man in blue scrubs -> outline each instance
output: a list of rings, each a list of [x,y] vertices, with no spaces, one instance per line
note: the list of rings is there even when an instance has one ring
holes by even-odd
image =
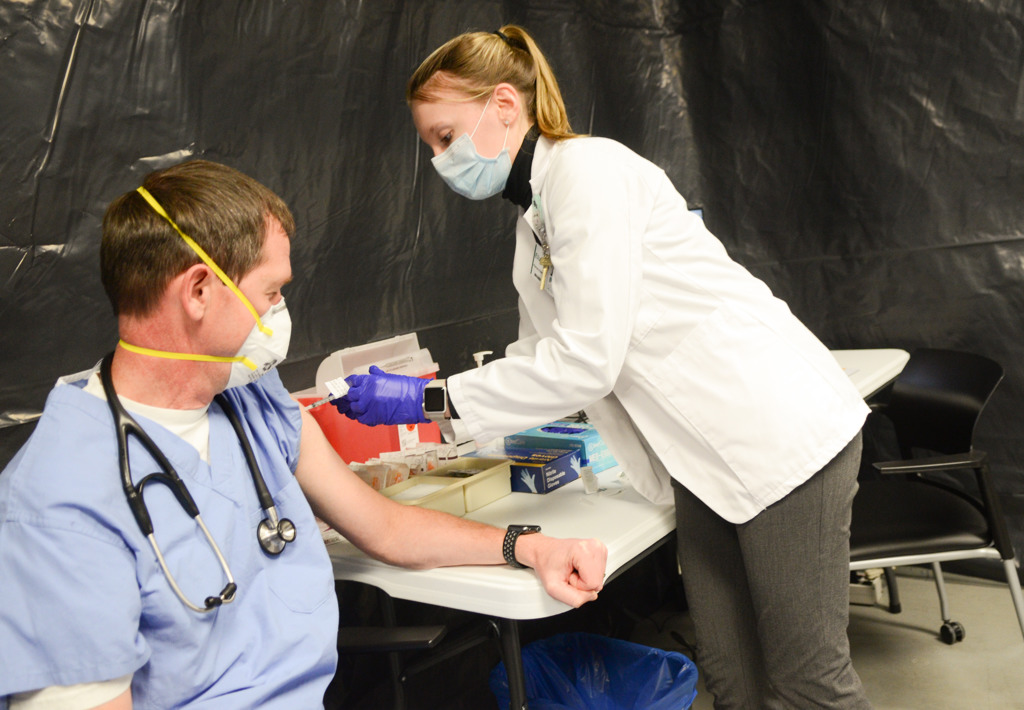
[[[118,319],[120,339],[106,370],[117,399],[177,471],[199,510],[210,537],[185,510],[170,487],[150,478],[143,498],[153,525],[153,541],[143,533],[122,486],[115,421],[99,367],[61,379],[50,394],[37,428],[0,477],[0,707],[30,708],[319,707],[335,668],[338,615],[331,568],[314,513],[370,555],[396,565],[421,568],[461,564],[502,564],[506,531],[428,510],[399,505],[376,493],[347,468],[310,417],[287,395],[274,366],[285,356],[291,326],[281,289],[292,277],[289,253],[295,222],[282,200],[264,186],[232,169],[205,161],[191,161],[148,175],[143,186],[116,199],[105,214],[101,261],[103,282]],[[550,595],[575,607],[595,598],[603,581],[606,550],[597,540],[562,540],[534,534],[513,538],[513,560],[534,568]],[[273,502],[271,514],[259,501],[242,442],[225,413],[228,407],[237,413]],[[134,434],[127,443],[130,476],[137,489],[145,476],[162,469]],[[266,551],[257,539],[257,526],[270,515],[284,544]]]

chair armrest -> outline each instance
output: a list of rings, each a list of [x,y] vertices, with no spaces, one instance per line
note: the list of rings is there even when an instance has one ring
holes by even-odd
[[[968,453],[942,456],[873,463],[874,468],[883,474],[905,474],[919,472],[928,472],[943,471],[977,467],[982,465],[987,457],[984,452],[974,451]]]

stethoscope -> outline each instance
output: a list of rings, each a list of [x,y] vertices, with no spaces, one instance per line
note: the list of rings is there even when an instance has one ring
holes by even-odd
[[[150,542],[162,570],[174,592],[187,607],[198,612],[208,612],[234,600],[237,589],[233,576],[225,559],[202,519],[199,510],[181,478],[164,454],[121,404],[114,389],[111,374],[112,352],[103,359],[100,370],[100,378],[114,419],[118,443],[119,464],[123,487],[129,505],[142,532]],[[227,579],[227,584],[218,595],[206,597],[203,608],[189,601],[179,587],[168,567],[155,539],[152,521],[143,498],[143,488],[151,481],[157,481],[169,487],[185,511],[195,520],[211,547]],[[287,543],[295,540],[296,530],[291,520],[279,517],[258,465],[257,460],[236,413],[223,395],[218,393],[214,398],[230,421],[241,444],[265,518],[256,526],[259,545],[267,554],[275,556],[281,553]],[[132,482],[127,442],[129,434],[133,434],[159,465],[162,470],[144,476],[137,485]]]

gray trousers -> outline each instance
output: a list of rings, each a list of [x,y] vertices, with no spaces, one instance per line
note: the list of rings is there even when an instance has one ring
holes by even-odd
[[[849,528],[863,441],[859,433],[829,464],[802,485],[746,523],[735,525],[721,518],[674,480],[679,555],[685,593],[696,630],[696,664],[715,700],[715,710],[778,708],[870,708],[861,683],[851,663],[847,633],[849,594]]]

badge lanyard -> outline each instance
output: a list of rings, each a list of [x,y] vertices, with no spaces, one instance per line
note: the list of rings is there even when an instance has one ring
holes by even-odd
[[[540,281],[540,290],[545,290],[549,278],[553,270],[545,223],[544,222],[541,207],[541,201],[539,195],[534,194],[532,198],[533,216],[533,220],[532,229],[542,251],[539,261],[542,271]]]

